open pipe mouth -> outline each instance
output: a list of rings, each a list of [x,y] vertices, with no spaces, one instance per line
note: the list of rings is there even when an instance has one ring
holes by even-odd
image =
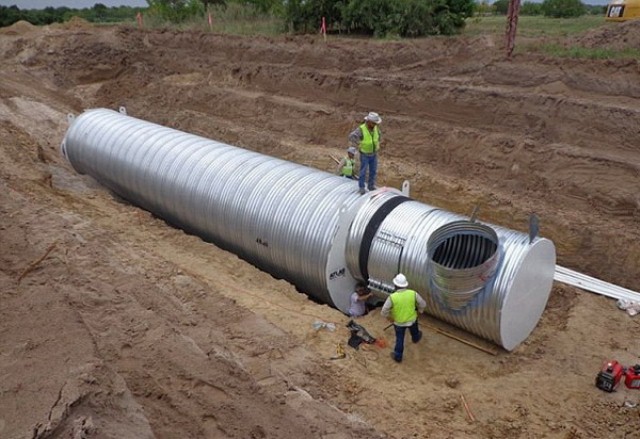
[[[486,285],[495,273],[499,260],[498,246],[499,242],[496,232],[490,227],[466,220],[452,222],[437,229],[428,240],[428,250],[430,277],[430,283],[433,293],[449,308],[453,310],[460,310],[467,306],[473,299]]]
[[[61,142],[60,149],[61,154],[65,159],[65,160],[69,161],[68,155],[67,152],[66,142],[64,140]]]
[[[60,152],[63,157],[70,163],[72,163],[71,162],[68,155],[67,148],[67,140],[66,136],[65,136],[60,145]],[[76,118],[73,114],[69,113],[66,118],[69,125],[70,126],[73,124]]]

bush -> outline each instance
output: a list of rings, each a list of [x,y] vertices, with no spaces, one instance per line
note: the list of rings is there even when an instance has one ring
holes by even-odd
[[[284,17],[291,31],[305,33],[313,33],[319,31],[321,24],[321,17],[325,16],[327,29],[339,29],[342,15],[343,0],[287,0],[285,9]]]
[[[520,15],[529,15],[527,16],[542,15],[543,13],[542,8],[542,4],[527,1],[522,4],[522,6],[520,10]]]
[[[585,13],[589,15],[599,15],[603,16],[607,13],[608,5],[585,5]]]
[[[155,15],[165,20],[176,23],[182,22],[198,14],[202,15],[204,12],[204,5],[202,1],[198,0],[147,0],[149,7],[149,12],[151,15]]]
[[[559,18],[564,18],[579,17],[585,14],[585,5],[579,0],[544,0],[542,4],[542,10],[544,15],[548,17]]]
[[[343,23],[350,32],[360,33],[374,35],[383,37],[389,34],[401,34],[398,28],[401,15],[401,11],[399,6],[396,2],[385,0],[369,0],[365,1],[350,1],[343,10]]]
[[[507,15],[508,11],[509,4],[509,0],[497,0],[493,3],[493,7],[496,14],[501,15]]]
[[[321,16],[325,16],[328,29],[378,36],[399,35],[405,37],[415,37],[433,34],[453,34],[463,27],[465,18],[473,16],[474,0],[288,0],[284,17],[293,32],[315,32],[319,29]]]

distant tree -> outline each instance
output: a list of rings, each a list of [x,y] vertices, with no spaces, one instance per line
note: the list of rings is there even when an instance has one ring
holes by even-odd
[[[482,16],[488,15],[491,13],[492,7],[488,2],[487,0],[481,0],[476,6],[476,13],[477,15]]]
[[[145,8],[135,8],[127,6],[122,6],[118,7],[114,7],[108,8],[106,17],[104,21],[111,22],[117,22],[130,21],[134,20],[137,13],[145,11]]]
[[[143,8],[133,8],[124,6],[120,7],[109,8],[101,3],[96,3],[92,8],[76,9],[65,7],[37,9],[21,10],[16,6],[6,7],[0,5],[0,27],[8,26],[20,20],[24,20],[36,25],[44,25],[54,23],[61,23],[67,21],[73,17],[77,16],[92,22],[119,22],[133,19],[138,11],[143,10]]]
[[[108,9],[106,6],[101,3],[96,3],[93,7],[92,9],[94,21],[105,21],[107,17]]]
[[[65,10],[62,17],[62,21],[64,22],[69,21],[72,17],[81,15],[81,10],[76,9],[64,8]]]
[[[345,14],[343,7],[346,2],[333,0],[287,0],[284,14],[285,20],[293,31],[306,33],[311,32],[317,32],[320,26],[320,17],[325,17],[327,27],[330,29],[339,25]],[[363,5],[367,2],[360,2]]]
[[[464,25],[464,19],[473,16],[474,11],[476,6],[476,2],[467,0],[448,0],[444,2],[448,11],[456,16],[456,27],[460,27]],[[463,20],[460,23],[458,19]],[[419,0],[420,3],[424,0]]]
[[[203,12],[204,3],[200,0],[146,0],[149,5],[150,12],[156,14],[165,20],[173,22],[181,22],[187,19]]]
[[[23,19],[20,9],[14,5],[9,7],[4,6],[0,6],[0,27],[9,26],[22,19]]]
[[[201,0],[205,8],[205,10],[209,10],[210,5],[211,6],[218,5],[225,7],[227,6],[227,1],[225,0]]]
[[[289,31],[303,33],[317,33],[321,25],[322,16],[326,19],[327,30],[383,37],[387,36],[418,37],[428,35],[450,35],[458,32],[464,27],[466,18],[473,16],[476,0],[238,0],[241,1],[265,1],[274,2],[270,12],[277,12],[279,8],[285,8],[282,14]]]
[[[581,16],[585,14],[585,5],[579,0],[544,0],[542,4],[542,10],[544,15],[548,17],[559,18],[568,18]]]
[[[263,13],[274,12],[283,10],[283,4],[282,0],[235,0],[240,3],[250,5],[254,7],[258,11]]]
[[[56,8],[51,7],[47,7],[39,14],[40,22],[37,24],[51,24],[55,22],[62,22],[62,14],[59,14]]]
[[[594,5],[586,4],[585,7],[586,14],[593,15],[605,15],[607,11],[607,5]]]
[[[494,11],[495,13],[499,15],[507,15],[508,12],[509,0],[497,0],[493,3]]]
[[[542,9],[542,4],[528,1],[525,1],[522,5],[520,10],[520,14],[523,15],[527,15],[531,16],[536,15],[541,15],[543,14]]]

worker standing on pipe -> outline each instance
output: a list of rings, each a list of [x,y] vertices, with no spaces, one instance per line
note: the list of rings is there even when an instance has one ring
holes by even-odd
[[[396,341],[394,350],[391,354],[391,358],[398,363],[402,361],[404,346],[404,339],[407,328],[409,329],[413,343],[419,342],[422,337],[422,333],[419,329],[417,320],[418,314],[423,312],[426,307],[426,302],[417,292],[408,288],[409,284],[405,276],[401,272],[392,280],[397,290],[389,296],[382,307],[381,314],[393,323],[396,337]]]
[[[338,175],[351,179],[355,179],[355,159],[356,147],[349,147],[347,150],[347,156],[343,157],[338,164],[337,171]]]
[[[359,190],[360,194],[365,194],[365,181],[367,181],[367,187],[370,192],[376,189],[377,159],[377,155],[380,148],[381,133],[378,125],[382,122],[381,118],[376,112],[371,112],[364,118],[364,122],[349,134],[349,139],[350,145],[359,149],[360,157],[359,184]],[[368,168],[368,180],[366,179],[367,173]]]

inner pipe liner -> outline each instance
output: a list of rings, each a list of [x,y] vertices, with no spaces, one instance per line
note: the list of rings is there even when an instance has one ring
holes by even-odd
[[[476,294],[486,286],[487,280],[493,277],[499,260],[498,239],[496,232],[488,226],[464,220],[452,222],[441,227],[432,234],[427,244],[430,264],[431,291],[448,307],[453,310],[459,310],[463,308],[474,298]]]

